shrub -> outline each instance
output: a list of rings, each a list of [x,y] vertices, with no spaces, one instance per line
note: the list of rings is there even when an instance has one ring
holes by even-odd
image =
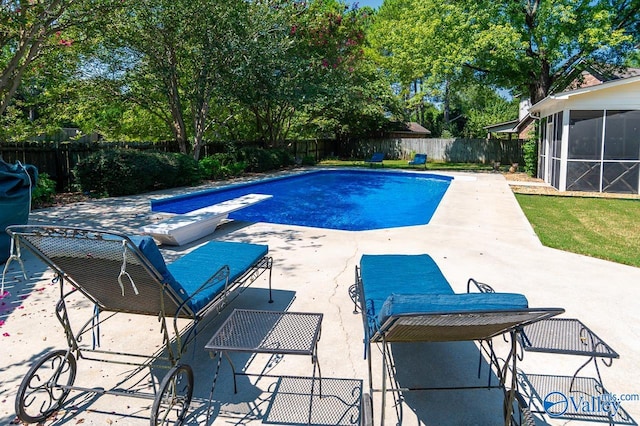
[[[294,163],[294,159],[292,155],[283,149],[266,149],[250,147],[241,149],[239,156],[241,160],[245,162],[247,171],[254,172],[263,172],[293,165]]]
[[[311,166],[316,165],[316,161],[314,156],[308,155],[306,156],[304,156],[301,160],[301,164],[307,166]]]
[[[208,179],[224,179],[229,177],[238,176],[244,172],[246,165],[244,162],[240,162],[236,160],[235,156],[229,153],[217,153],[200,160],[199,164],[203,174],[203,178]]]
[[[39,173],[36,186],[32,191],[31,198],[33,207],[36,207],[48,204],[52,202],[55,194],[56,194],[56,183],[54,180],[50,179],[48,173]]]
[[[102,196],[117,196],[137,194],[153,190],[181,186],[196,185],[200,180],[200,170],[197,162],[192,158],[182,154],[147,151],[125,150],[116,149],[97,152],[78,162],[74,170],[74,174],[82,190]]]
[[[533,177],[536,176],[537,171],[538,151],[537,142],[534,140],[529,140],[523,144],[523,148],[524,166],[524,170],[528,175]]]

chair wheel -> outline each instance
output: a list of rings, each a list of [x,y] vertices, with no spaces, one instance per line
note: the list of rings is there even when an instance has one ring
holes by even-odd
[[[18,418],[26,423],[36,423],[43,422],[60,408],[70,391],[68,387],[72,385],[75,379],[77,369],[75,357],[65,350],[56,350],[47,354],[32,366],[20,384],[16,398],[15,407]]]
[[[190,366],[186,365],[176,365],[166,374],[161,383],[152,408],[151,421],[151,426],[168,424],[177,425],[181,425],[185,417],[192,397],[194,384],[193,372]]]

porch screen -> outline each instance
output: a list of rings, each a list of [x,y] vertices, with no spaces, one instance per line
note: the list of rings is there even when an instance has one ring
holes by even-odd
[[[626,193],[638,193],[640,160],[640,111],[598,110],[571,110],[570,114],[567,168],[567,190]]]

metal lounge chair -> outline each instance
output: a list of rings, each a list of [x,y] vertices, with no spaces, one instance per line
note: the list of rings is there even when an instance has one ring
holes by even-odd
[[[373,154],[371,158],[365,160],[365,162],[370,164],[368,165],[372,166],[374,164],[378,164],[383,165],[383,162],[385,154],[381,152],[377,152]]]
[[[516,364],[517,333],[526,325],[565,312],[560,308],[530,309],[524,295],[508,293],[495,293],[490,286],[470,279],[467,286],[467,293],[456,295],[437,265],[429,255],[363,255],[356,269],[356,281],[349,291],[355,305],[355,311],[361,312],[365,337],[365,356],[368,360],[370,398],[374,392],[382,392],[381,424],[385,425],[385,396],[387,392],[399,392],[400,389],[387,388],[387,381],[392,379],[391,374],[390,344],[401,342],[479,341],[488,343],[483,349],[488,355],[500,381],[499,386],[505,393],[504,406],[505,424],[522,423],[512,410],[517,397]],[[382,370],[381,389],[374,389],[371,355],[371,344],[380,344],[382,354]],[[511,350],[501,366],[489,340],[506,333],[510,334]],[[365,424],[373,424],[373,414],[364,410]],[[471,284],[475,284],[480,293],[471,293]]]
[[[71,390],[100,394],[110,394],[153,399],[150,424],[182,424],[189,406],[193,390],[193,370],[179,360],[196,333],[214,318],[213,311],[219,311],[263,273],[268,272],[270,302],[272,259],[267,256],[268,246],[255,244],[212,241],[167,265],[153,239],[147,236],[130,237],[119,233],[69,227],[29,226],[12,226],[7,228],[18,253],[25,246],[56,273],[60,289],[60,298],[56,306],[56,314],[65,332],[69,348],[51,351],[33,365],[20,384],[15,404],[18,417],[26,423],[42,422],[61,407]],[[128,353],[99,348],[100,325],[123,313],[155,316],[159,320],[163,343],[158,353],[152,355]],[[148,367],[169,369],[159,385],[154,383],[155,393],[142,393],[116,387],[108,389],[73,386],[79,360],[101,361],[134,366],[139,372]],[[71,294],[78,294],[77,290],[93,304],[94,309],[90,319],[78,327],[73,326],[68,306]],[[87,335],[93,335],[93,344],[85,343],[86,339]]]
[[[413,160],[408,161],[408,165],[424,165],[425,170],[426,169],[427,155],[425,154],[415,154]]]

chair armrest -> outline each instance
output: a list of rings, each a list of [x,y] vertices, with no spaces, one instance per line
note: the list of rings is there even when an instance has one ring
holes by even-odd
[[[471,284],[474,284],[477,290],[481,293],[495,293],[495,290],[489,285],[488,284],[476,281],[474,278],[469,278],[468,282],[467,283],[467,293],[471,293]]]
[[[175,318],[177,321],[178,314],[189,301],[196,295],[204,291],[214,283],[218,283],[223,280],[225,281],[224,289],[222,293],[226,295],[228,291],[229,283],[230,269],[228,265],[223,265],[202,284],[198,289],[183,300],[176,312]],[[198,314],[195,311],[194,314]]]

